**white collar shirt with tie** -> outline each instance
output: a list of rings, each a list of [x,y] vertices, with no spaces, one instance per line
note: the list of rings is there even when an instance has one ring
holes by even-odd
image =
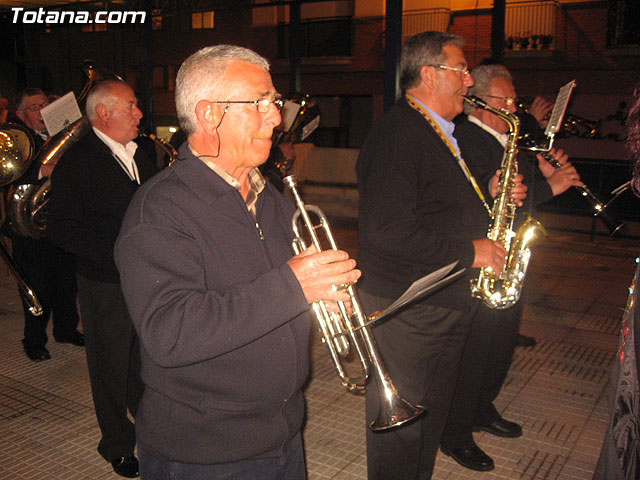
[[[111,151],[114,157],[120,166],[127,174],[132,181],[134,181],[138,184],[140,184],[140,178],[137,166],[134,157],[138,145],[133,141],[128,142],[126,146],[114,140],[107,135],[96,128],[92,127],[94,132],[100,140],[104,142]]]

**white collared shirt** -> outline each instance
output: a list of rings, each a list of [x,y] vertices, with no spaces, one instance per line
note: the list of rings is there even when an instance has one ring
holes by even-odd
[[[499,133],[484,123],[476,117],[472,115],[468,115],[468,120],[481,128],[495,137],[497,141],[501,144],[503,148],[505,148],[508,140],[508,136],[505,132],[504,134]]]
[[[116,160],[120,166],[127,174],[131,180],[139,184],[140,184],[140,178],[134,156],[138,146],[134,141],[131,141],[125,146],[111,138],[107,135],[96,128],[92,127],[94,132],[100,140],[104,142],[111,151]]]

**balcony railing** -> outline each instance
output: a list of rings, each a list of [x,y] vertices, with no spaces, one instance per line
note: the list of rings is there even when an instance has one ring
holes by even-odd
[[[506,4],[505,33],[507,48],[511,50],[536,50],[555,49],[557,38],[557,25],[560,12],[559,4],[552,0],[545,0],[541,1],[527,1]]]
[[[450,19],[450,9],[436,8],[431,9],[411,10],[403,13],[402,28],[404,38],[421,32],[434,30],[443,32],[447,31]]]

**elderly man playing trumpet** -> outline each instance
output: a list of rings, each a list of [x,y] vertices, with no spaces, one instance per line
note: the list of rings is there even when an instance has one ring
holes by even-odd
[[[272,185],[265,182],[257,169],[268,157],[273,129],[280,123],[279,102],[265,59],[246,48],[222,45],[203,48],[184,61],[177,76],[176,101],[178,116],[189,140],[179,150],[179,160],[148,182],[135,196],[125,218],[115,250],[125,297],[141,343],[142,373],[145,391],[136,419],[141,477],[156,480],[175,478],[201,479],[222,478],[279,479],[306,478],[300,431],[304,408],[301,388],[308,374],[309,302],[322,300],[335,307],[336,300],[349,301],[348,294],[331,286],[356,281],[360,273],[344,251],[305,251],[293,257],[291,222],[295,209]]]

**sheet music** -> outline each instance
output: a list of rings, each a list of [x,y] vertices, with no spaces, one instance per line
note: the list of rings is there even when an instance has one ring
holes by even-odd
[[[301,106],[300,104],[289,100],[286,100],[283,107],[281,111],[281,115],[282,121],[279,129],[285,132],[289,131],[292,125],[295,120],[299,110],[300,110]]]
[[[568,83],[559,89],[552,112],[545,131],[545,135],[548,137],[553,137],[561,127],[563,118],[565,114],[571,93],[576,84],[575,80],[573,80]]]
[[[466,271],[465,267],[451,274],[451,272],[458,262],[456,261],[429,274],[417,280],[394,302],[381,314],[372,321],[376,322],[392,314],[411,303],[424,297],[428,294],[460,277]]]
[[[71,91],[40,110],[44,122],[50,136],[53,136],[82,117],[75,95],[72,91]]]
[[[319,125],[320,121],[320,115],[317,115],[313,120],[303,127],[302,132],[300,139],[300,141],[304,141],[311,133],[313,133]]]

